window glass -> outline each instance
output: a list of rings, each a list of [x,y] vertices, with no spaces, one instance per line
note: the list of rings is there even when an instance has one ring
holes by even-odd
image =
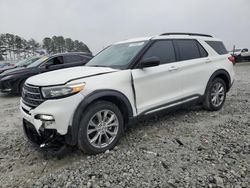
[[[223,43],[224,42],[218,41],[206,41],[206,43],[214,49],[217,53],[221,55],[225,54],[229,53],[228,52]]]
[[[33,67],[37,67],[43,65],[41,64],[45,64],[43,63],[47,61],[49,57],[45,56],[44,56],[42,57],[33,63],[27,66],[28,68]]]
[[[46,62],[46,65],[58,65],[63,64],[63,57],[61,56],[57,56],[59,57],[55,57]]]
[[[156,41],[149,49],[144,55],[142,59],[150,58],[151,57],[158,57],[160,60],[161,64],[164,64],[174,62],[176,61],[175,52],[173,44],[174,43],[170,40],[163,40],[161,41]]]
[[[77,55],[67,55],[65,56],[64,57],[64,63],[70,63],[79,62],[83,60],[83,58],[81,56]]]
[[[200,56],[203,57],[207,57],[208,55],[207,51],[206,51],[202,45],[198,42],[197,41],[198,48],[199,46]]]
[[[86,64],[86,66],[106,67],[108,67],[122,69],[127,67],[131,61],[139,52],[142,48],[146,45],[147,41],[137,41],[139,42],[120,43],[109,46],[97,55]]]
[[[90,56],[84,56],[80,55],[80,57],[81,57],[83,61],[88,61],[92,59],[92,57]]]
[[[200,54],[199,49],[197,43],[197,41],[195,40],[176,40],[176,43],[179,49],[180,57],[181,60],[188,60],[193,59],[200,58]]]

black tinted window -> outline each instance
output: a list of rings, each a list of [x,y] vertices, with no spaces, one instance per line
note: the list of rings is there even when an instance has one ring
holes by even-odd
[[[228,52],[223,43],[224,42],[218,41],[206,41],[206,43],[214,49],[217,53],[221,55],[225,54],[229,53]]]
[[[206,51],[202,45],[198,42],[197,41],[198,48],[199,46],[200,56],[203,57],[207,57],[208,55],[207,51]]]
[[[64,56],[64,62],[66,63],[70,63],[79,62],[83,60],[83,57],[82,57],[78,55],[66,55],[68,56]]]
[[[200,54],[199,47],[198,49],[197,41],[195,40],[175,40],[175,41],[177,45],[179,50],[180,60],[187,60],[199,58],[201,57]]]
[[[59,57],[55,57],[46,62],[47,65],[56,65],[63,64],[63,57],[61,56],[57,56]]]
[[[79,56],[81,57],[83,61],[88,61],[93,58],[90,56]]]
[[[172,41],[168,40],[163,40],[165,41],[156,41],[149,49],[144,55],[142,59],[153,57],[158,57],[160,59],[161,63],[162,64],[174,62],[176,61],[175,52],[174,47]]]

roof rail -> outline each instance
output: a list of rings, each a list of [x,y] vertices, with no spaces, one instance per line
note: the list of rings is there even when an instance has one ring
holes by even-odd
[[[179,32],[175,33],[174,32],[172,33],[164,33],[159,36],[170,35],[182,35],[197,36],[210,37],[214,37],[211,35],[204,34],[194,33],[177,33]]]

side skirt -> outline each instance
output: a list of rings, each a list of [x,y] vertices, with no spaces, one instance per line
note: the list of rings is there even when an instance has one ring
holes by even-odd
[[[130,125],[132,125],[141,120],[147,119],[154,116],[166,114],[172,112],[176,110],[198,104],[204,101],[204,96],[200,95],[191,95],[193,96],[186,97],[182,99],[165,104],[148,110],[144,112],[143,112],[137,116],[130,119],[129,124]]]

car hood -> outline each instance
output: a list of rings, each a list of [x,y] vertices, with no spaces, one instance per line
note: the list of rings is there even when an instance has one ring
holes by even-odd
[[[5,66],[1,68],[0,67],[0,71],[4,71],[10,69],[12,69],[16,67],[15,65],[9,65]]]
[[[26,83],[37,86],[44,86],[59,85],[64,84],[70,81],[92,76],[118,71],[118,70],[110,68],[102,67],[92,67],[84,66],[81,66],[77,67],[69,68],[53,71],[34,76],[28,79]]]
[[[18,67],[14,68],[4,71],[1,75],[0,73],[0,77],[8,76],[16,74],[20,74],[25,73],[28,71],[29,71],[30,68]]]

